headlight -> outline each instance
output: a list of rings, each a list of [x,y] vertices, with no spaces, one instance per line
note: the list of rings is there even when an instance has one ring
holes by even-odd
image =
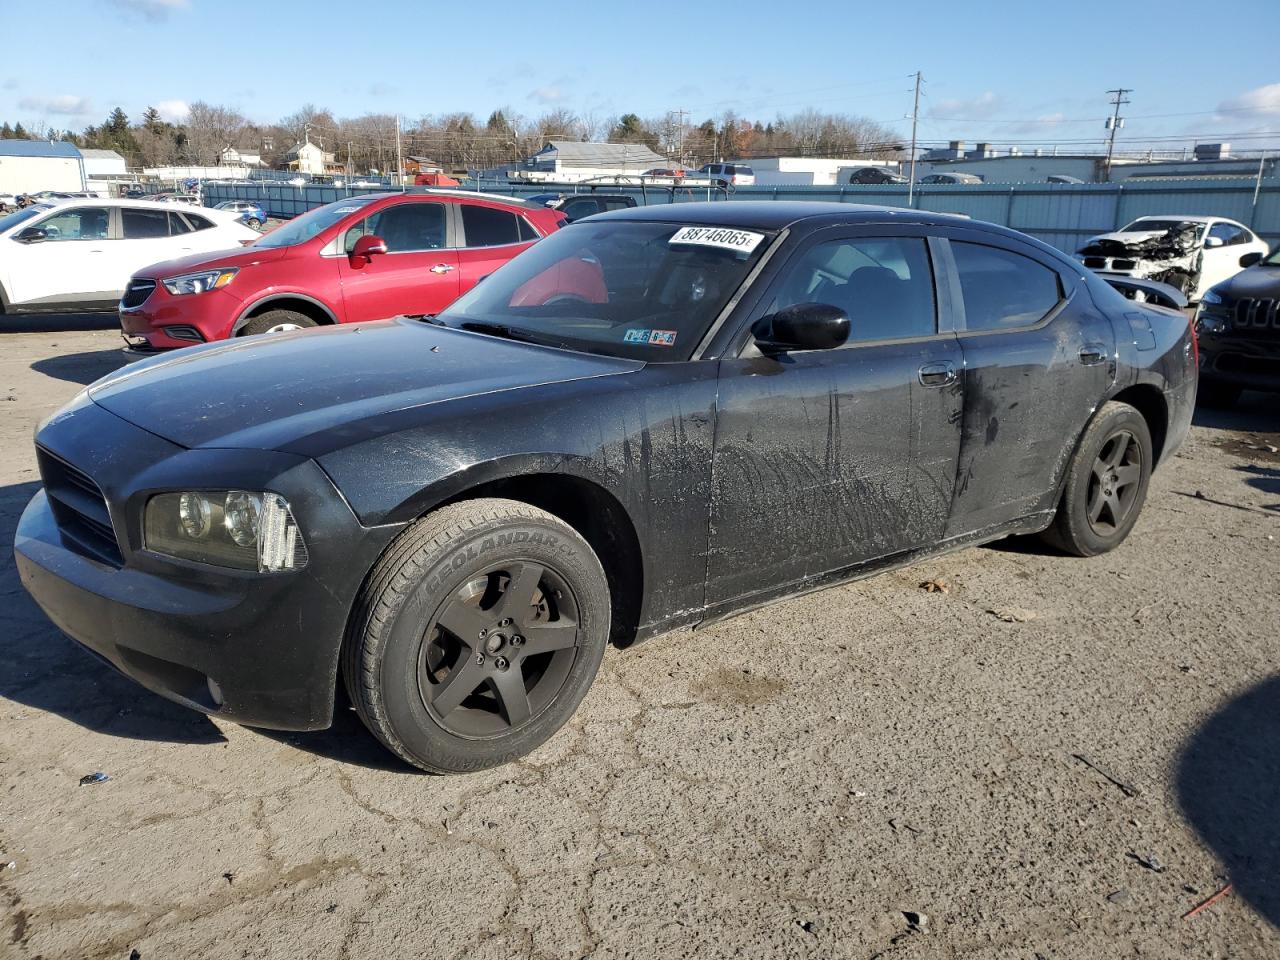
[[[174,296],[197,294],[220,288],[229,284],[238,272],[238,268],[221,268],[168,278],[162,281],[167,291]]]
[[[300,569],[306,565],[308,558],[307,548],[286,500],[277,494],[234,490],[222,491],[190,491],[160,494],[152,497],[147,503],[144,518],[144,546],[149,550],[177,558],[238,569],[266,572]]]
[[[1204,293],[1201,300],[1201,304],[1220,304],[1224,302],[1221,295],[1215,288],[1211,288]]]

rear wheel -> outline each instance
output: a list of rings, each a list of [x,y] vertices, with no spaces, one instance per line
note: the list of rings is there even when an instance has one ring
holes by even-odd
[[[254,217],[250,217],[245,221],[247,226],[251,228],[256,229],[261,226],[261,222],[258,218]]]
[[[545,742],[571,717],[591,685],[607,645],[610,621],[609,591],[602,567],[590,547],[573,529],[552,515],[514,500],[484,499],[453,504],[429,515],[402,534],[375,565],[360,597],[344,649],[343,672],[349,696],[362,720],[388,748],[408,762],[430,772],[451,773],[477,770],[514,760]]]
[[[304,314],[295,311],[280,309],[265,312],[250,319],[238,332],[237,336],[248,336],[297,330],[317,326],[316,321]]]
[[[1136,522],[1144,504],[1153,462],[1152,440],[1144,417],[1130,405],[1113,401],[1105,404],[1090,422],[1070,463],[1057,513],[1052,524],[1041,536],[1056,547],[1079,556],[1093,556],[1113,549],[1123,541]]]

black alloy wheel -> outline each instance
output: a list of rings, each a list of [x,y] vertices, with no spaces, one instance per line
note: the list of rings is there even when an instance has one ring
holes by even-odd
[[[1135,505],[1143,476],[1143,460],[1142,447],[1131,431],[1120,429],[1109,437],[1095,459],[1089,484],[1087,517],[1092,528],[1101,536],[1111,536],[1121,529]]]
[[[576,600],[564,576],[551,567],[528,559],[497,565],[464,582],[443,601],[424,633],[418,657],[418,688],[428,712],[446,730],[458,736],[476,739],[508,734],[523,727],[537,717],[563,688],[577,654],[578,625]]]

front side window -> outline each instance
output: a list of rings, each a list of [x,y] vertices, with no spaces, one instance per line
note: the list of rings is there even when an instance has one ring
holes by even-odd
[[[1234,245],[1248,242],[1248,235],[1244,229],[1229,223],[1219,222],[1210,227],[1208,237],[1220,239],[1224,245]]]
[[[768,314],[799,303],[821,303],[840,307],[850,319],[850,342],[926,337],[936,332],[936,314],[932,273],[925,239],[906,237],[865,237],[834,240],[815,244],[783,269]]]
[[[520,243],[520,232],[517,216],[511,212],[491,207],[464,203],[461,207],[462,220],[466,247],[483,247]]]
[[[966,330],[995,330],[1022,327],[1037,324],[1058,304],[1062,296],[1060,280],[1055,271],[1027,257],[999,248],[971,243],[952,241],[951,247],[962,291]]]
[[[355,242],[361,235],[375,235],[386,243],[388,253],[418,252],[443,248],[446,244],[444,204],[435,203],[415,203],[394,204],[375,213],[347,231],[344,238],[344,249],[349,253],[354,247]]]
[[[109,235],[109,211],[105,208],[89,207],[60,210],[35,225],[45,231],[47,241],[102,240],[107,239]]]
[[[500,333],[507,336],[614,356],[657,361],[687,360],[770,242],[770,235],[760,231],[643,221],[607,220],[574,223],[544,238],[519,257],[502,266],[440,314],[439,319],[451,326]]]
[[[585,198],[568,201],[559,209],[572,222],[600,212],[598,200]]]
[[[123,235],[126,240],[150,239],[170,236],[168,218],[170,214],[165,211],[123,208],[121,212],[122,216]]]

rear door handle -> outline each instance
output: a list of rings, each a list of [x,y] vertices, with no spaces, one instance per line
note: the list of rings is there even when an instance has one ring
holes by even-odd
[[[922,385],[930,387],[938,387],[950,385],[956,381],[956,370],[953,364],[947,363],[931,363],[923,366],[919,369],[919,380]]]
[[[1105,348],[1099,344],[1086,344],[1080,351],[1079,356],[1081,363],[1087,366],[1096,365],[1102,363],[1106,358]]]
[[[445,274],[454,270],[454,266],[447,264],[438,264],[430,268],[430,272],[437,274]]]

